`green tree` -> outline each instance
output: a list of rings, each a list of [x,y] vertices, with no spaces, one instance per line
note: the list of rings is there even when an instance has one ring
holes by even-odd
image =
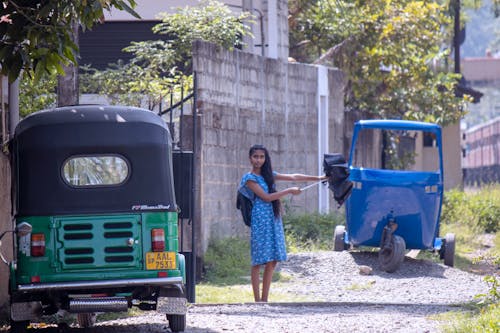
[[[64,74],[62,64],[75,63],[78,46],[71,40],[72,23],[77,21],[83,29],[89,29],[96,23],[103,19],[103,11],[115,8],[126,11],[137,17],[139,16],[132,9],[135,5],[135,0],[97,0],[75,1],[45,0],[21,1],[7,0],[2,2],[0,10],[0,59],[1,73],[8,76],[11,82],[18,78],[22,69],[29,73],[34,72],[36,79],[40,78],[44,73],[59,74]]]
[[[33,112],[47,108],[56,106],[57,96],[56,89],[57,79],[57,75],[43,75],[40,79],[35,81],[27,72],[23,72],[19,87],[20,92],[19,97],[19,106],[20,116],[24,117]]]
[[[329,64],[339,67],[346,73],[347,79],[345,94],[345,104],[348,109],[364,111],[378,118],[397,118],[435,122],[442,124],[458,121],[464,114],[468,99],[455,97],[455,87],[460,77],[450,72],[441,64],[445,64],[448,56],[446,45],[450,45],[451,37],[443,27],[450,27],[451,23],[447,5],[441,5],[435,1],[385,0],[318,0],[309,3],[309,7],[294,18],[296,27],[291,33],[294,44],[292,56],[311,62]]]
[[[168,94],[173,93],[179,96],[181,88],[192,87],[192,42],[198,39],[208,41],[227,49],[231,49],[241,44],[242,37],[251,33],[249,27],[243,23],[251,19],[251,15],[245,12],[236,17],[227,6],[217,1],[204,1],[198,6],[188,6],[178,9],[176,13],[168,14],[161,14],[162,22],[152,28],[154,32],[164,38],[158,40],[133,42],[124,50],[135,55],[129,63],[117,62],[104,71],[98,71],[90,68],[86,75],[81,76],[81,93],[99,93],[108,96],[113,103],[141,106],[145,101],[150,109],[157,107]]]

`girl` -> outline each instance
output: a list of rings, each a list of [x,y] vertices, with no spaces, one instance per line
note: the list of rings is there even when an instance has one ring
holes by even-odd
[[[251,259],[252,263],[251,274],[251,280],[255,302],[267,302],[272,276],[277,262],[286,260],[286,252],[284,234],[281,216],[281,209],[280,198],[289,194],[296,195],[301,193],[300,187],[291,187],[277,192],[275,188],[275,180],[290,181],[312,181],[327,180],[328,176],[315,176],[299,174],[280,174],[273,171],[269,154],[266,148],[261,145],[253,145],[248,152],[251,165],[251,171],[242,177],[239,190],[247,197],[253,199],[253,205],[251,223]],[[262,285],[262,295],[260,295],[260,266],[264,264],[264,271]]]

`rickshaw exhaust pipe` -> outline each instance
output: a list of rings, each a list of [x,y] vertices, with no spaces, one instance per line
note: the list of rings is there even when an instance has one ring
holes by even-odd
[[[121,297],[102,297],[98,298],[87,298],[71,299],[69,303],[69,311],[73,313],[105,312],[122,312],[128,310],[128,303],[126,299]]]

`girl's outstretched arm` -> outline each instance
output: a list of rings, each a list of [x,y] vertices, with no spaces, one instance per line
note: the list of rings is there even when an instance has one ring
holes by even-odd
[[[281,191],[270,193],[265,192],[261,186],[257,183],[253,181],[250,180],[246,182],[246,186],[252,190],[256,195],[264,201],[269,202],[273,202],[271,201],[277,200],[286,195],[291,194],[296,195],[301,193],[301,191],[299,187],[292,187],[285,189]]]
[[[301,174],[281,174],[277,173],[275,176],[275,180],[286,181],[316,181],[327,180],[328,176],[324,175],[320,176],[309,175]]]

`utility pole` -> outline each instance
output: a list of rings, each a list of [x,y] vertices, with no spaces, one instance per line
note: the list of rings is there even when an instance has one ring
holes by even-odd
[[[454,0],[454,72],[457,73],[461,73],[460,58],[460,46],[461,42],[460,37],[460,10],[461,5],[460,0]]]

